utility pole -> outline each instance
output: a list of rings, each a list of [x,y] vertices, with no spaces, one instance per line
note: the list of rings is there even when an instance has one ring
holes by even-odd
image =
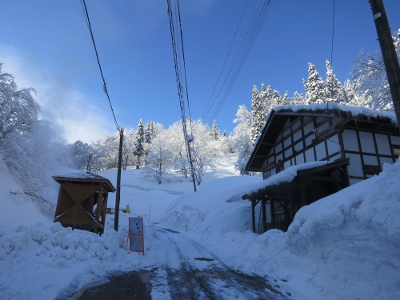
[[[118,160],[118,164],[117,183],[117,187],[116,196],[115,209],[114,228],[115,231],[118,231],[119,219],[119,214],[120,196],[121,176],[122,155],[123,137],[123,128],[121,128],[120,133],[119,151]]]
[[[374,20],[378,36],[383,58],[384,63],[386,70],[388,81],[396,115],[397,121],[400,126],[400,68],[399,61],[395,49],[385,9],[382,0],[369,0],[372,10]]]

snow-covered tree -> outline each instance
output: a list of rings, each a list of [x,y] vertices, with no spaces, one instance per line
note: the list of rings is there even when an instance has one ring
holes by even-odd
[[[354,101],[352,102],[359,106],[367,106],[373,109],[389,111],[393,111],[393,103],[387,78],[386,71],[381,52],[367,53],[362,50],[359,54],[358,58],[353,63],[352,78],[353,76],[353,85],[356,92]],[[400,28],[393,37],[393,41],[397,55],[400,60]]]
[[[273,94],[272,95],[272,103],[274,104],[268,112],[269,113],[274,107],[280,105],[278,106],[283,105],[283,101],[282,97],[279,92],[280,91],[274,90]],[[265,120],[265,116],[266,116],[265,114],[264,118]]]
[[[169,143],[169,149],[172,155],[172,167],[175,171],[175,173],[179,174],[186,178],[190,175],[190,166],[187,151],[186,144],[183,133],[181,120],[180,122],[176,122],[167,129],[168,136],[170,140]]]
[[[261,85],[261,91],[260,95],[262,103],[264,110],[264,116],[266,116],[276,105],[276,103],[274,103],[272,87],[269,85],[266,87],[263,82]]]
[[[146,165],[143,171],[144,176],[147,177],[153,178],[160,184],[163,182],[164,178],[168,173],[172,159],[173,155],[169,148],[170,138],[167,131],[161,131],[154,138],[149,148],[149,153],[146,159]]]
[[[0,64],[0,159],[5,163],[23,192],[20,196],[25,199],[28,197],[44,212],[48,214],[54,214],[54,205],[46,199],[46,194],[50,175],[46,172],[55,172],[58,161],[57,154],[53,151],[60,148],[60,144],[55,135],[48,122],[38,119],[40,110],[40,107],[31,94],[35,91],[31,88],[18,89],[17,85],[13,76],[2,71],[3,64]],[[63,159],[64,163],[68,160]]]
[[[326,77],[326,101],[330,101],[340,103],[344,103],[345,101],[344,100],[343,89],[339,81],[333,72],[332,66],[328,60],[326,60],[326,70],[327,68]]]
[[[210,129],[208,125],[203,124],[201,120],[192,121],[193,129],[192,133],[194,137],[194,141],[189,144],[191,148],[191,154],[193,169],[195,175],[195,179],[198,185],[200,185],[202,181],[205,172],[207,168],[215,168],[215,158],[219,155],[221,150],[217,141],[210,139],[210,134],[209,136]]]
[[[214,118],[211,131],[211,135],[214,140],[218,141],[221,135],[220,131],[219,130],[215,119]]]
[[[137,131],[136,129],[135,145],[134,154],[136,158],[137,162],[136,163],[136,168],[139,169],[141,165],[142,165],[146,155],[145,142],[145,136],[144,127],[141,119],[139,120]]]
[[[306,94],[306,104],[318,103],[322,103],[325,102],[326,97],[326,93],[325,82],[320,76],[315,66],[311,63],[309,63],[308,70],[309,75],[307,80],[306,82],[303,78],[303,83],[305,88]]]
[[[128,165],[133,165],[134,163],[134,157],[133,152],[135,148],[134,139],[133,129],[126,129],[124,131],[122,155],[122,162],[121,164],[123,169],[126,170]]]
[[[305,104],[305,100],[302,94],[301,94],[296,91],[293,96],[292,103],[293,101],[293,104],[297,105],[301,105]]]
[[[253,86],[252,97],[251,114],[252,116],[251,121],[252,119],[251,126],[251,137],[253,144],[257,138],[260,134],[260,129],[265,123],[265,111],[264,106],[262,102],[260,94],[255,85]]]
[[[235,164],[235,168],[242,174],[246,174],[245,167],[251,152],[253,148],[251,136],[251,114],[247,109],[245,105],[240,105],[236,114],[236,118],[233,122],[239,124],[234,128],[233,139],[234,143],[234,147],[238,153],[238,159]]]
[[[0,62],[0,148],[1,146],[1,141],[5,139],[7,135],[13,132],[17,132],[20,134],[27,134],[31,132],[34,125],[38,120],[38,117],[40,110],[38,103],[34,99],[31,93],[35,90],[32,88],[18,89],[13,76],[10,74],[2,72],[2,65]]]
[[[155,136],[156,134],[154,126],[154,122],[149,120],[148,120],[146,124],[145,131],[145,143],[150,144]]]
[[[286,91],[282,99],[282,105],[286,105],[284,106],[290,105],[292,101],[291,100],[289,96],[289,95],[288,91]]]

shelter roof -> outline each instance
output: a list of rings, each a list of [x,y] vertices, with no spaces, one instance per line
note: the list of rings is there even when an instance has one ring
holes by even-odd
[[[89,184],[93,183],[97,183],[102,184],[105,189],[109,192],[115,192],[115,189],[111,182],[106,178],[94,173],[90,172],[78,172],[74,173],[68,173],[70,174],[52,176],[53,179],[59,183],[72,183],[70,182]]]
[[[265,191],[274,188],[291,183],[298,178],[304,177],[311,174],[314,174],[328,170],[334,169],[349,164],[349,159],[340,159],[332,162],[326,161],[320,161],[305,163],[293,166],[290,167],[262,181],[250,186],[247,190],[245,190],[242,196],[242,200],[250,199],[257,196],[265,194]]]

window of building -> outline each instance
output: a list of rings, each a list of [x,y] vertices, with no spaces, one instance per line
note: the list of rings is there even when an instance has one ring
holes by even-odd
[[[314,130],[314,126],[313,122],[312,122],[308,123],[308,124],[304,126],[303,130],[305,135],[306,135],[313,131]]]
[[[354,154],[346,153],[346,157],[350,159],[348,167],[348,172],[350,176],[357,176],[364,177],[363,168],[361,159],[360,155],[356,154]]]
[[[376,156],[368,155],[363,155],[364,165],[380,166],[379,165],[378,158]]]
[[[290,136],[284,140],[284,148],[285,148],[292,144],[291,137]]]
[[[400,145],[400,137],[398,136],[390,136],[391,142],[391,144]]]
[[[296,141],[297,141],[302,138],[302,132],[303,131],[299,130],[293,134],[293,140]]]
[[[280,153],[278,152],[282,151],[282,143],[278,143],[275,147],[275,153]]]
[[[322,124],[317,128],[318,132],[322,132],[323,131],[329,127],[329,122],[326,122]]]
[[[296,156],[296,165],[298,165],[304,163],[304,154],[302,153]]]
[[[291,156],[293,155],[292,147],[289,147],[286,151],[285,149],[284,155],[285,153],[285,159],[286,159]]]
[[[327,155],[326,154],[325,142],[322,142],[317,145],[316,144],[315,150],[316,148],[317,161],[319,161],[325,159]]]
[[[357,132],[352,130],[344,130],[342,135],[343,139],[343,142],[345,150],[356,151],[358,152],[359,150],[357,136]]]
[[[311,162],[315,161],[314,150],[314,148],[311,148],[309,149],[305,152],[306,162]]]
[[[303,147],[303,142],[302,140],[300,141],[294,145],[294,150],[297,152],[301,152],[299,151],[303,150],[304,146]]]
[[[376,141],[379,155],[380,154],[389,155],[391,155],[391,151],[389,141],[388,135],[380,134],[375,134]]]
[[[308,146],[312,144],[314,139],[315,139],[315,134],[311,134],[310,136],[306,137],[305,142],[306,146]]]
[[[337,134],[333,136],[328,138],[326,141],[328,150],[328,155],[331,155],[340,151],[341,151],[341,146],[339,143],[338,135]]]
[[[373,137],[373,134],[370,132],[366,132],[360,131],[359,134],[361,144],[362,152],[372,153],[376,153]]]
[[[379,160],[380,160],[380,164],[382,167],[383,169],[383,165],[386,163],[391,164],[393,164],[393,159],[390,157],[380,157]]]

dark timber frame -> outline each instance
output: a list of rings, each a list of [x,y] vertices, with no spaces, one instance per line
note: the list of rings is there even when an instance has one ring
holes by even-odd
[[[65,227],[71,227],[75,229],[81,229],[91,231],[95,233],[103,233],[104,229],[108,196],[108,192],[114,192],[115,188],[108,179],[90,172],[83,172],[60,176],[53,176],[54,180],[60,183],[60,187],[54,222],[59,222]]]
[[[291,167],[318,161],[327,161],[326,165],[299,170],[293,181],[265,187],[253,193],[244,195],[243,199],[251,201],[253,231],[262,233],[271,228],[286,230],[292,221],[297,211],[302,207],[338,191],[350,185],[373,176],[381,171],[384,163],[392,163],[397,160],[400,153],[400,135],[394,114],[372,111],[365,108],[351,108],[333,103],[300,107],[292,106],[278,107],[270,112],[267,117],[266,123],[246,165],[246,172],[263,172],[263,179],[267,179]]]
[[[254,232],[262,233],[269,229],[276,228],[285,231],[293,220],[294,216],[301,207],[309,204],[321,198],[325,197],[342,189],[348,186],[348,182],[344,180],[345,167],[349,164],[349,159],[342,159],[337,161],[321,166],[311,168],[297,171],[297,176],[290,182],[286,182],[276,185],[266,186],[256,192],[242,196],[243,200],[250,200],[252,209],[252,228]],[[256,206],[261,205],[260,210],[260,214],[257,227],[256,220]]]

